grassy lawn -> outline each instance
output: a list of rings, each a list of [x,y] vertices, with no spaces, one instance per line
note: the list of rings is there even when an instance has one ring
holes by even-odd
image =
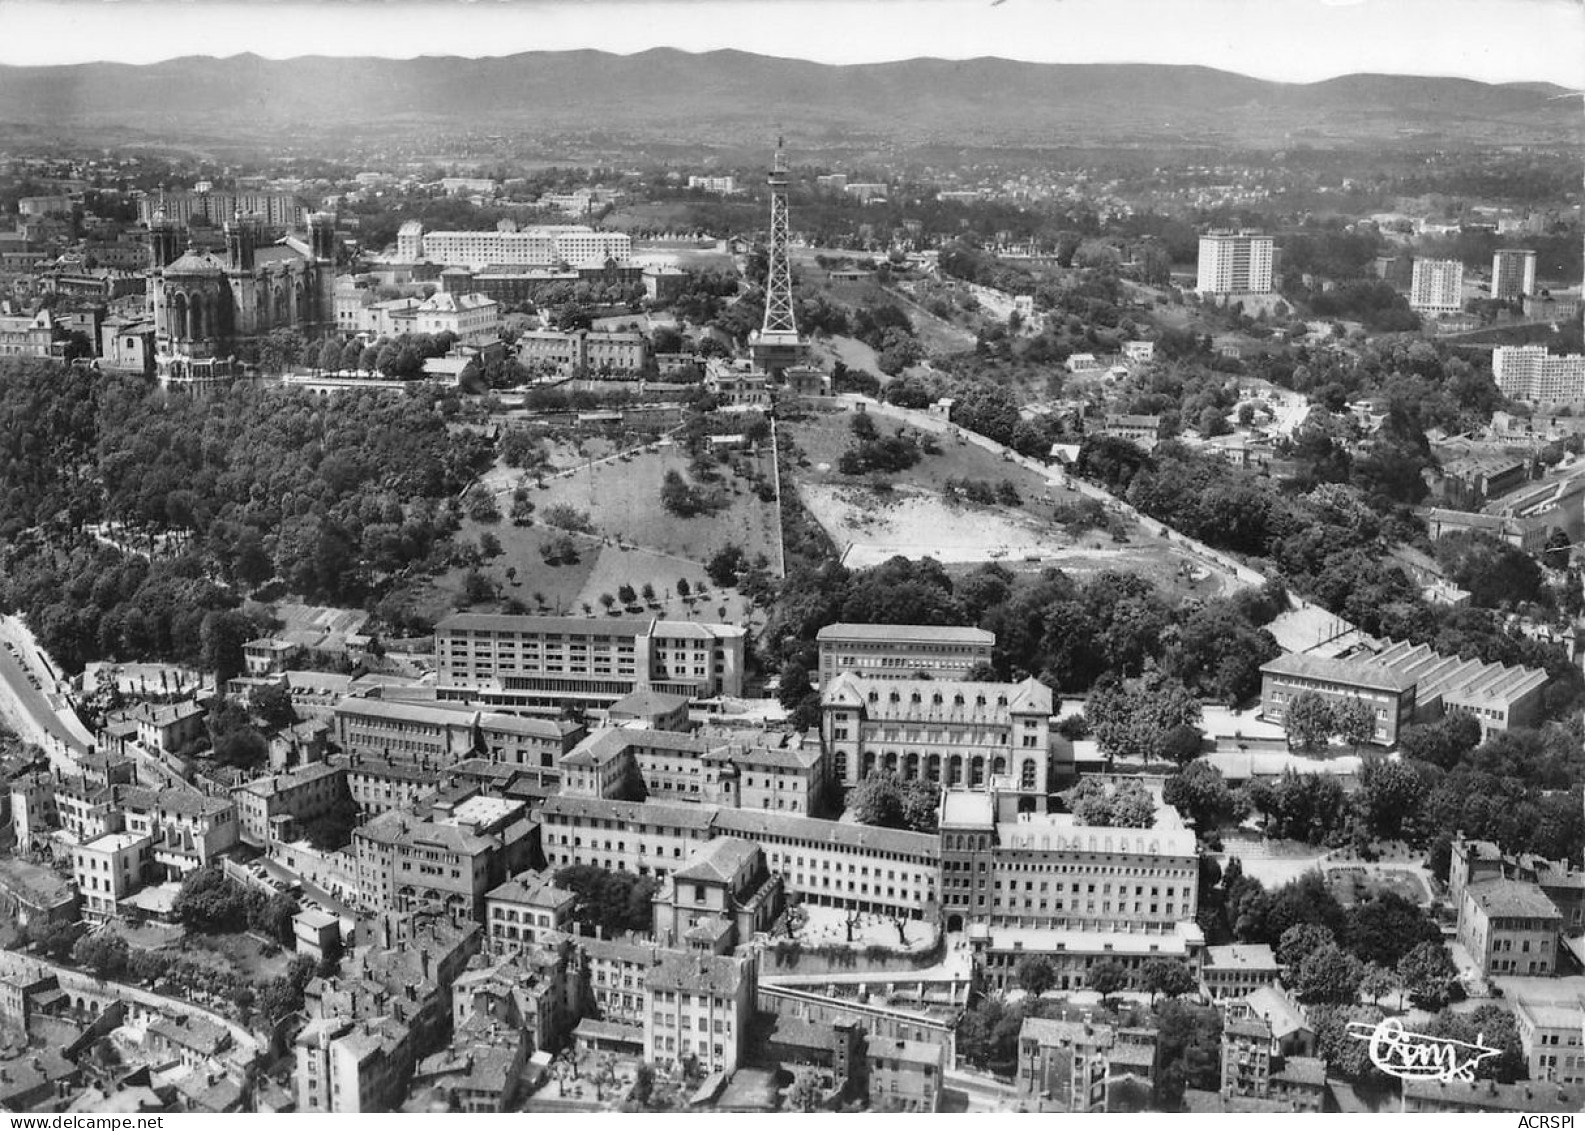
[[[1390,869],[1373,866],[1330,867],[1326,872],[1327,883],[1332,893],[1345,908],[1383,892],[1390,891],[1413,903],[1425,904],[1431,901],[1431,895],[1424,881],[1416,872],[1405,869]]]
[[[742,623],[749,615],[747,604],[733,591],[721,591],[709,582],[701,561],[632,546],[603,535],[569,535],[581,550],[578,562],[549,566],[539,554],[539,546],[565,533],[540,523],[521,528],[506,522],[485,526],[466,519],[458,538],[474,542],[485,529],[493,532],[501,541],[504,553],[481,566],[481,572],[495,584],[501,600],[474,606],[473,611],[499,610],[510,597],[522,602],[531,614],[582,615],[587,603],[595,616],[606,615],[599,599],[605,592],[617,597],[622,584],[630,585],[639,595],[636,607],[625,611],[626,615],[653,615],[671,619]],[[428,611],[437,618],[456,611],[466,570],[453,569],[434,580]],[[686,600],[677,594],[678,580],[686,579],[693,595]],[[646,602],[641,595],[646,582],[654,588],[655,598]],[[612,616],[625,614],[620,603],[612,608]]]
[[[562,504],[589,513],[597,531],[607,538],[701,564],[729,543],[740,545],[751,558],[760,553],[775,561],[778,518],[775,503],[760,501],[744,480],[722,468],[721,484],[727,489],[727,507],[715,513],[681,518],[663,509],[658,498],[663,475],[674,469],[688,479],[688,454],[680,447],[670,446],[597,466],[576,475],[548,482],[544,490],[531,490],[537,518],[552,506]],[[768,481],[771,461],[767,455],[737,457],[758,462]]]
[[[536,593],[543,596],[542,612],[555,613],[575,611],[581,593],[595,566],[601,547],[601,538],[581,535],[571,535],[580,548],[579,561],[552,566],[545,563],[539,548],[564,533],[539,523],[529,527],[517,527],[505,520],[492,524],[481,524],[465,518],[457,536],[458,541],[477,543],[482,532],[489,531],[501,541],[503,553],[483,564],[480,570],[500,587],[503,593],[515,596],[534,609]],[[464,569],[451,569],[435,579],[436,600],[448,613],[454,609],[456,596],[462,592]],[[515,576],[508,582],[507,569],[515,569]]]

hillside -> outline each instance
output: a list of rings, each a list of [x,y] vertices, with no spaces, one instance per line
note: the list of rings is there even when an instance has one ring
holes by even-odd
[[[1578,103],[1541,84],[1490,85],[1460,79],[1357,75],[1311,84],[1274,83],[1199,67],[1033,64],[986,58],[958,62],[929,59],[870,65],[834,66],[725,51],[696,55],[662,48],[627,57],[591,51],[527,54],[476,60],[448,57],[407,60],[306,58],[272,62],[249,54],[229,58],[191,57],[145,66],[96,64],[50,67],[0,67],[0,124],[16,129],[45,122],[72,128],[126,127],[158,136],[222,138],[242,128],[253,136],[313,130],[392,134],[446,128],[485,133],[596,133],[612,139],[759,145],[778,129],[805,149],[846,140],[881,145],[1042,145],[1135,142],[1196,142],[1273,145],[1414,138],[1446,145],[1485,141],[1568,144],[1583,133]]]

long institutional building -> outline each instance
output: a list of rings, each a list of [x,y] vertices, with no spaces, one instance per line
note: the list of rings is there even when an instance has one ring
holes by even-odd
[[[895,774],[908,781],[922,780],[940,783],[949,788],[988,789],[992,779],[1011,775],[1023,791],[1045,793],[1053,697],[1049,688],[1032,678],[1016,684],[932,679],[872,678],[842,672],[821,693],[822,735],[837,781],[853,787],[874,771]]]
[[[741,696],[746,634],[739,626],[647,618],[593,618],[458,614],[436,625],[437,692],[439,699],[510,708],[559,711],[568,701],[604,707],[634,692],[648,690],[702,699]]]
[[[403,263],[432,262],[450,266],[483,267],[493,265],[547,267],[562,264],[575,265],[609,260],[624,261],[631,257],[632,239],[626,233],[598,231],[582,225],[551,225],[491,230],[426,232],[419,221],[407,221],[398,231],[396,260]]]
[[[1274,238],[1249,231],[1211,231],[1200,238],[1197,269],[1197,290],[1203,294],[1264,294],[1273,292],[1274,252]]]
[[[881,679],[965,679],[979,664],[990,664],[996,635],[988,631],[972,627],[867,625],[838,623],[821,628],[816,637],[819,651],[818,680],[822,689],[841,672],[850,672],[861,677]]]
[[[1493,352],[1493,377],[1501,392],[1509,398],[1534,404],[1557,406],[1585,406],[1585,354],[1551,354],[1544,345],[1524,346],[1499,346]]]
[[[1262,665],[1262,717],[1280,724],[1295,697],[1311,691],[1334,703],[1360,701],[1369,704],[1375,716],[1374,745],[1394,746],[1404,726],[1436,720],[1448,711],[1463,711],[1478,720],[1484,737],[1511,728],[1535,725],[1548,677],[1544,670],[1442,656],[1425,645],[1389,641],[1379,652],[1366,651],[1343,659],[1291,653]]]

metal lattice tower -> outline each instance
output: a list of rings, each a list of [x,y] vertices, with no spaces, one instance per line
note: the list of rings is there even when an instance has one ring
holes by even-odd
[[[754,340],[752,352],[756,363],[774,378],[780,379],[783,371],[801,361],[803,344],[796,329],[788,239],[789,228],[787,198],[788,173],[782,139],[778,138],[773,167],[768,179],[771,195],[770,237],[768,273],[765,291],[765,313],[761,331]]]

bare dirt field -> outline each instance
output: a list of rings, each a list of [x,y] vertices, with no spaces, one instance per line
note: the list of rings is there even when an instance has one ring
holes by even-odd
[[[799,487],[801,501],[843,552],[843,563],[854,568],[870,567],[898,555],[915,558],[930,556],[941,562],[976,562],[1009,558],[1023,560],[1043,554],[1042,545],[1061,535],[1042,531],[1033,521],[1012,508],[953,505],[936,492],[903,486],[883,495],[867,487],[805,484]]]
[[[1131,520],[1124,522],[1124,542],[1096,529],[1071,537],[1052,520],[1060,507],[1080,501],[1084,496],[1017,462],[1006,461],[982,447],[949,435],[934,436],[941,449],[906,471],[887,477],[895,485],[891,493],[874,492],[871,477],[845,476],[837,470],[838,461],[851,442],[851,412],[815,414],[785,426],[800,455],[794,470],[801,500],[834,541],[850,566],[870,566],[897,554],[912,557],[930,556],[945,564],[997,561],[1014,571],[1035,573],[1054,566],[1080,576],[1108,570],[1143,576],[1169,595],[1215,596],[1232,581]],[[1022,501],[1017,507],[951,503],[942,495],[948,479],[1011,483]],[[889,435],[901,421],[879,410],[872,413],[879,432]]]

